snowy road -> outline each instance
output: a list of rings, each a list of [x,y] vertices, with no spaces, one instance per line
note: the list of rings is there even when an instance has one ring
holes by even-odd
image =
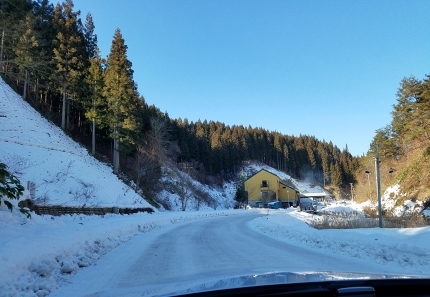
[[[251,220],[262,215],[252,213],[242,215],[205,219],[169,226],[139,235],[128,242],[118,247],[98,261],[96,266],[81,269],[75,277],[71,279],[72,283],[64,286],[53,292],[52,296],[84,296],[97,292],[137,286],[144,290],[165,284],[178,283],[193,280],[232,275],[238,275],[256,272],[279,270],[295,272],[308,271],[364,271],[386,273],[383,268],[356,259],[314,250],[301,246],[285,243],[256,232],[248,226]]]

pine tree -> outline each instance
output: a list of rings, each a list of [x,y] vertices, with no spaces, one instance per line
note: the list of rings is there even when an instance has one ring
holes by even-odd
[[[108,114],[107,121],[114,144],[113,164],[115,173],[119,172],[119,162],[120,142],[124,149],[128,149],[132,146],[137,146],[139,140],[140,124],[140,116],[142,112],[142,101],[137,92],[137,88],[133,78],[133,70],[131,69],[132,63],[126,58],[127,47],[119,29],[116,29],[110,52],[107,61],[107,67],[105,73],[105,84],[103,93],[107,100],[108,106]]]
[[[20,71],[24,73],[24,83],[23,94],[22,96],[25,101],[27,98],[27,93],[29,76],[29,72],[31,68],[35,68],[35,65],[38,59],[39,45],[38,41],[40,38],[37,31],[35,29],[36,21],[32,13],[28,13],[25,19],[20,22],[20,29],[21,33],[19,37],[18,41],[14,49],[16,57],[15,62],[18,67]]]
[[[89,58],[95,57],[97,53],[97,35],[94,33],[95,25],[94,25],[91,13],[88,13],[86,16],[85,28],[84,29],[84,34],[86,45],[86,49],[89,56]]]
[[[37,59],[41,62],[33,69],[33,74],[36,79],[34,93],[37,95],[44,92],[46,97],[43,100],[41,95],[40,102],[44,101],[44,104],[48,106],[47,100],[48,94],[50,89],[54,89],[55,85],[50,83],[56,66],[51,63],[53,55],[55,32],[53,22],[54,8],[53,4],[50,4],[48,0],[37,0],[32,2],[33,7],[32,10],[36,19],[36,25],[35,30],[37,33],[39,54]]]
[[[1,15],[0,22],[0,71],[9,75],[13,75],[15,66],[13,62],[15,57],[14,50],[18,39],[21,37],[19,31],[20,21],[25,19],[27,13],[31,11],[31,2],[24,0],[14,0],[12,1],[1,1],[0,6]]]
[[[96,124],[100,127],[104,126],[106,122],[106,116],[107,104],[106,100],[103,96],[104,78],[104,69],[105,60],[101,58],[97,46],[96,47],[94,56],[90,58],[90,66],[87,73],[86,81],[89,88],[88,91],[88,99],[84,105],[86,118],[92,122],[92,154],[95,155],[95,144]]]
[[[342,174],[340,166],[338,162],[336,160],[335,164],[331,164],[330,170],[331,174],[331,181],[332,185],[336,187],[340,187],[342,184]]]
[[[63,99],[61,115],[62,115],[61,128],[66,131],[66,114],[69,114],[68,100],[67,95],[77,98],[83,81],[84,70],[88,61],[82,32],[82,25],[79,17],[80,11],[74,12],[72,0],[67,1],[57,5],[54,10],[54,26],[57,32],[54,42],[55,47],[53,61],[56,66],[56,70],[55,74],[58,79]],[[69,124],[69,116],[67,122]]]

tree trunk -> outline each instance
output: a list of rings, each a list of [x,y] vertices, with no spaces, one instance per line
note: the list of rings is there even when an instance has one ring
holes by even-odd
[[[93,118],[92,123],[92,154],[94,157],[95,153],[95,126],[96,128],[95,118]]]
[[[26,69],[25,71],[24,87],[23,92],[23,100],[26,100],[27,98],[27,93],[28,77],[28,72]]]
[[[70,131],[70,100],[67,99],[66,102],[66,107],[67,105],[66,112],[67,110],[66,115],[66,130]]]
[[[61,127],[63,131],[65,130],[66,126],[66,90],[67,89],[63,88],[63,97],[62,108],[62,112]]]
[[[114,173],[117,174],[119,173],[119,140],[120,139],[116,138],[114,140],[114,153],[113,157]]]
[[[4,37],[4,27],[2,30],[1,44],[0,57],[0,70],[4,72],[5,72],[3,68],[3,53]]]
[[[117,174],[119,171],[119,142],[118,123],[118,115],[115,115],[114,136],[113,134],[114,145],[113,158],[114,173]]]

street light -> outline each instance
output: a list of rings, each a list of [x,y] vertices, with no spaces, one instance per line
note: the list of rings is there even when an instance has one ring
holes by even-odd
[[[367,175],[368,185],[368,196],[370,200],[370,179],[369,180],[370,171],[366,170],[365,173]]]
[[[353,197],[354,199],[353,192],[353,183],[350,183],[351,189],[351,200],[353,203]]]

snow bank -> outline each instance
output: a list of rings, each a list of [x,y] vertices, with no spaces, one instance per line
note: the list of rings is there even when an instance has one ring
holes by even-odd
[[[364,216],[363,208],[361,204],[353,203],[354,202],[350,203],[344,203],[346,204],[338,203],[331,204],[325,207],[319,212],[324,213],[331,213],[350,214],[352,213]]]
[[[307,225],[305,221],[313,215],[288,209],[289,210],[270,210],[269,215],[254,220],[249,224],[257,231],[284,241],[293,244],[322,250],[328,253],[340,254],[352,257],[360,258],[367,261],[373,261],[382,265],[390,265],[390,271],[396,270],[406,273],[428,275],[430,272],[430,252],[428,248],[428,242],[430,242],[430,227],[403,229],[389,229],[371,228],[367,229],[317,230]],[[262,213],[267,215],[267,210]]]
[[[240,214],[245,212],[236,210],[186,212],[156,213],[152,214],[142,213],[124,216],[111,214],[103,217],[78,215],[57,217],[32,215],[32,219],[28,219],[17,210],[11,212],[7,210],[5,206],[0,206],[0,226],[1,230],[0,243],[0,296],[45,296],[53,290],[68,281],[70,275],[74,274],[81,268],[94,265],[99,258],[122,243],[141,233],[145,233],[157,228],[188,221],[213,217]]]
[[[398,217],[411,215],[416,214],[422,211],[422,207],[423,203],[420,201],[405,200],[406,194],[402,192],[399,184],[394,184],[386,189],[381,198],[381,205],[383,210],[387,211],[394,216]],[[376,211],[378,207],[377,201],[370,202],[369,200],[361,204],[362,207],[368,207]]]

